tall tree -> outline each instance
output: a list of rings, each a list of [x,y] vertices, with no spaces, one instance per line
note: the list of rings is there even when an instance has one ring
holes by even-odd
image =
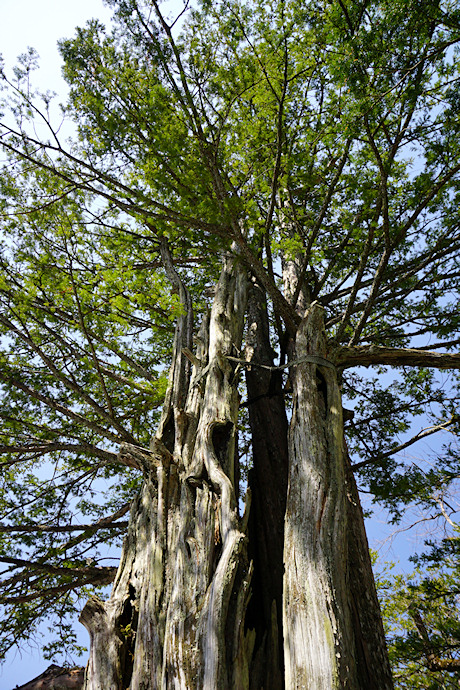
[[[179,17],[169,18],[155,0],[108,0],[115,14],[112,32],[94,20],[60,45],[71,96],[63,114],[74,121],[78,139],[66,142],[53,122],[52,96],[32,91],[30,75],[36,55],[24,55],[8,86],[1,140],[5,158],[0,186],[3,224],[1,299],[2,536],[0,562],[4,564],[2,597],[8,628],[4,649],[28,637],[42,617],[55,614],[66,648],[75,643],[66,616],[91,589],[115,581],[108,600],[91,594],[80,616],[92,639],[85,688],[392,688],[392,681],[355,478],[396,514],[416,495],[457,479],[458,460],[451,448],[439,455],[432,473],[405,469],[400,452],[433,431],[458,428],[454,380],[447,390],[437,382],[436,370],[460,369],[458,326],[460,130],[456,51],[460,37],[458,4],[422,0],[298,1],[186,3]],[[361,367],[396,367],[398,379],[390,385],[361,377]],[[102,547],[124,535],[119,569],[105,562]],[[432,428],[397,439],[428,409],[434,419]],[[355,416],[342,409],[342,393],[355,402]]]

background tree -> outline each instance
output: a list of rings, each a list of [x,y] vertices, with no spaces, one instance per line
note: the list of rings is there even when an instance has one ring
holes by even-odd
[[[410,558],[418,564],[413,573],[397,574],[393,572],[394,564],[387,564],[376,579],[383,615],[396,687],[401,688],[453,688],[458,685],[459,671],[459,653],[460,645],[458,607],[458,527],[448,515],[449,510],[444,503],[449,503],[448,498],[444,496],[442,501],[438,498],[442,514],[453,529],[435,542],[427,541],[428,551]],[[437,517],[432,509],[431,519]]]
[[[91,596],[80,617],[92,637],[86,687],[303,687],[392,687],[355,478],[397,517],[409,502],[452,484],[458,478],[458,453],[449,445],[432,460],[433,468],[406,466],[401,451],[437,430],[457,430],[456,380],[439,379],[437,371],[459,368],[458,341],[459,170],[457,73],[458,11],[456,3],[408,2],[277,2],[269,11],[264,3],[204,2],[173,19],[162,13],[158,3],[113,0],[114,31],[94,20],[60,46],[71,97],[63,113],[77,125],[78,140],[65,142],[53,121],[50,95],[34,93],[30,80],[35,54],[25,55],[8,84],[1,141],[5,156],[1,182],[3,232],[1,300],[2,464],[2,598],[8,623],[4,650],[31,635],[42,617],[56,616],[61,643],[69,650],[74,639],[67,617],[94,588],[116,580],[108,602]],[[397,367],[397,380],[362,377],[362,367]],[[105,560],[104,544],[116,545],[125,536],[119,570]],[[241,480],[249,438],[251,459],[245,510]],[[429,413],[431,427],[418,431],[413,418]],[[342,413],[341,391],[354,405],[356,414]]]

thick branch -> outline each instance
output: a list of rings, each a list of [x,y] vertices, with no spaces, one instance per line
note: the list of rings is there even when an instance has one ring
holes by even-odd
[[[27,533],[40,532],[44,532],[61,533],[77,531],[92,531],[102,529],[125,529],[128,525],[128,521],[120,521],[104,525],[99,526],[97,524],[84,524],[80,525],[76,524],[68,525],[54,525],[38,524],[16,525],[4,525],[0,524],[0,533],[10,533],[23,532]]]
[[[245,265],[250,269],[266,291],[273,303],[275,311],[283,318],[287,328],[291,333],[295,333],[300,322],[301,318],[297,313],[291,304],[287,301],[279,290],[272,278],[267,272],[261,261],[255,256],[246,242],[241,232],[236,238],[241,258]]]
[[[150,470],[153,464],[157,466],[161,463],[156,459],[154,454],[147,449],[132,444],[122,443],[117,457],[118,461],[130,467],[136,468],[142,471],[147,470],[147,472]]]
[[[102,449],[85,442],[78,443],[69,443],[59,441],[55,442],[39,439],[24,445],[10,445],[4,444],[0,445],[0,453],[17,453],[22,456],[17,460],[11,461],[0,462],[0,467],[24,461],[24,454],[37,456],[44,455],[56,451],[67,451],[73,453],[86,453],[91,456],[98,457],[106,463],[113,463],[117,461],[117,455],[113,452]]]
[[[460,353],[440,353],[408,348],[392,348],[373,346],[345,346],[338,348],[331,358],[335,362],[336,366],[344,369],[356,366],[372,366],[377,365],[430,367],[438,369],[460,369]]]
[[[191,369],[189,360],[183,356],[182,352],[184,348],[191,352],[193,345],[192,341],[193,321],[193,310],[191,297],[189,291],[174,267],[172,258],[166,238],[160,237],[160,251],[163,265],[168,278],[174,290],[178,293],[183,310],[178,318],[176,326],[172,361],[169,378],[168,390],[165,398],[164,409],[164,414],[169,415],[171,405],[182,410],[185,403],[189,382]]]

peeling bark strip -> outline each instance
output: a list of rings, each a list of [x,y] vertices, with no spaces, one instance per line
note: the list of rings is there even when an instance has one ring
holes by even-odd
[[[180,318],[176,332],[170,383],[160,424],[152,444],[150,465],[143,452],[139,462],[145,475],[144,487],[132,508],[129,527],[114,588],[107,603],[93,597],[84,608],[81,619],[91,636],[91,649],[85,684],[86,690],[209,689],[246,688],[249,644],[244,634],[244,614],[249,594],[250,569],[246,558],[246,537],[238,517],[234,478],[235,433],[239,402],[235,366],[226,358],[238,353],[241,342],[247,291],[247,275],[238,265],[226,260],[217,289],[209,321],[202,324],[192,373],[188,375],[189,359],[183,355],[183,350],[190,352],[190,306],[177,274],[172,277],[185,303],[185,314]],[[167,247],[163,247],[165,262],[169,262]]]
[[[359,505],[357,497],[347,486],[347,468],[344,450],[342,408],[336,371],[305,360],[291,369],[291,377],[293,384],[293,412],[289,434],[289,482],[285,522],[283,616],[285,670],[286,689],[291,690],[309,689],[390,690],[392,686],[381,626],[373,632],[368,644],[364,637],[369,631],[372,614],[366,612],[366,599],[357,590],[357,581],[352,588],[350,578],[364,577],[363,586],[370,585],[374,593],[370,561],[354,562],[359,548],[363,548],[363,527],[359,520]],[[322,307],[314,303],[309,309],[299,328],[295,344],[295,358],[301,360],[307,356],[327,357]],[[371,596],[367,602],[375,612],[376,598]],[[351,533],[351,529],[359,529],[356,538]]]

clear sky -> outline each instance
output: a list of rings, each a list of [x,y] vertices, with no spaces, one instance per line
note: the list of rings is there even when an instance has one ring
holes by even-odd
[[[64,87],[60,74],[61,63],[56,43],[59,39],[73,35],[76,26],[85,24],[88,19],[96,17],[107,23],[112,12],[100,0],[0,0],[0,51],[4,58],[7,68],[14,65],[17,55],[26,51],[28,46],[35,48],[40,56],[41,69],[37,72],[36,79],[40,87],[62,92]]]

